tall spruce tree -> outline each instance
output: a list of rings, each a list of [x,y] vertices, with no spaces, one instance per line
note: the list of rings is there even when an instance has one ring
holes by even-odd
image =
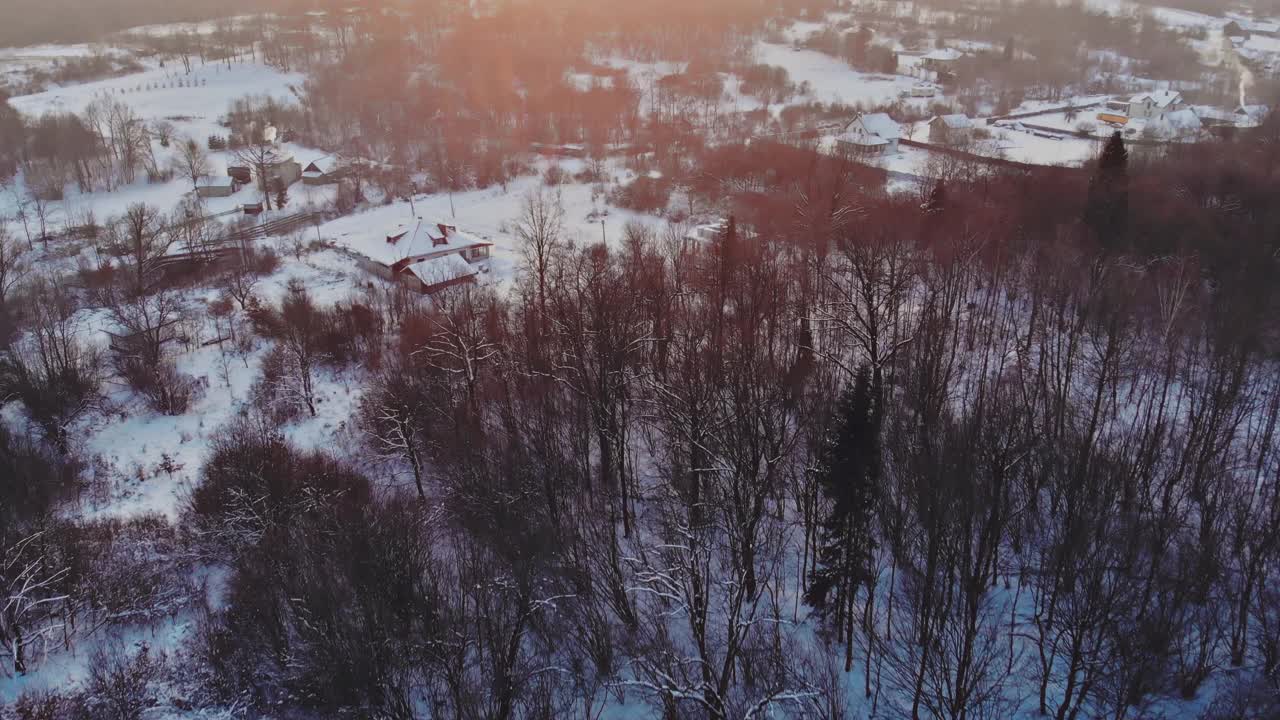
[[[1116,131],[1111,137],[1100,156],[1095,172],[1090,181],[1084,219],[1094,232],[1104,249],[1109,251],[1117,248],[1124,237],[1127,228],[1128,208],[1128,153],[1120,133]]]
[[[927,201],[924,206],[925,210],[931,212],[942,210],[946,204],[946,188],[943,180],[939,179],[931,191]]]
[[[865,365],[858,371],[854,384],[841,395],[833,423],[824,442],[817,477],[828,506],[822,525],[817,567],[811,577],[805,600],[833,624],[837,634],[846,645],[846,672],[852,667],[853,630],[855,625],[855,601],[860,587],[869,586],[872,578],[871,557],[876,545],[871,527],[880,471],[880,415],[870,370]]]

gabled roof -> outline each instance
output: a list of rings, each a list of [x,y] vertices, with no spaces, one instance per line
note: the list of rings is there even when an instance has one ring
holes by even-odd
[[[472,265],[456,253],[407,265],[406,271],[415,276],[426,286],[433,286],[477,275],[479,271],[478,267]]]
[[[341,236],[335,239],[337,243],[376,262],[390,267],[457,253],[470,248],[492,246],[490,243],[458,230],[455,226],[426,219],[409,218],[378,230]]]
[[[895,140],[901,137],[901,127],[886,113],[870,113],[859,116],[858,120],[867,132],[887,140]]]
[[[1190,131],[1199,130],[1202,126],[1201,120],[1192,109],[1186,108],[1187,109],[1178,110],[1167,114],[1157,122],[1171,130],[1184,131]]]
[[[967,129],[973,126],[972,120],[963,114],[949,114],[935,117],[931,122],[940,122],[945,125],[948,129]]]
[[[310,173],[329,174],[339,168],[340,160],[336,155],[330,155],[313,160],[304,167],[304,174]]]
[[[1155,107],[1164,108],[1170,105],[1181,101],[1182,97],[1180,93],[1167,89],[1136,94],[1130,100],[1131,103],[1143,103],[1149,100]]]

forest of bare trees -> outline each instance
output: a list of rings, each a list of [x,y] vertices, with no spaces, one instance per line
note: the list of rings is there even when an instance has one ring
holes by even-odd
[[[19,692],[2,720],[139,720],[156,712],[161,684],[176,712],[215,707],[231,717],[516,720],[613,717],[1000,720],[1007,718],[1268,720],[1280,716],[1280,293],[1280,115],[1229,140],[1138,153],[1116,134],[1088,167],[1026,169],[948,153],[904,192],[888,193],[885,170],[821,151],[814,137],[762,139],[717,111],[726,66],[743,71],[753,95],[784,99],[800,89],[770,66],[745,63],[741,42],[774,13],[764,2],[661,3],[648,8],[512,7],[475,17],[446,2],[367,20],[295,14],[251,29],[221,23],[204,46],[166,39],[181,62],[225,61],[241,52],[309,75],[296,104],[249,96],[230,106],[217,144],[143,122],[124,100],[105,95],[81,113],[0,119],[23,142],[0,148],[0,176],[24,172],[13,227],[0,227],[0,677],[32,678],[93,647],[83,680]],[[332,214],[368,205],[363,184],[378,183],[384,200],[508,184],[530,142],[583,144],[582,178],[602,186],[606,155],[637,175],[609,199],[635,212],[672,210],[664,223],[633,222],[607,244],[573,234],[556,167],[520,196],[518,213],[507,219],[513,282],[453,286],[426,298],[373,274],[335,295],[334,269],[308,266],[282,280],[276,251],[330,252],[320,233],[214,252],[227,232],[190,199],[172,211],[137,202],[98,222],[66,275],[48,273],[53,198],[70,182],[86,193],[175,174],[195,186],[219,143],[262,178],[281,152],[259,133],[269,123],[365,162],[333,192]],[[107,458],[76,446],[85,423],[126,422],[133,402],[173,423],[213,396],[234,409],[226,425],[198,429],[209,444],[173,515],[75,514],[105,494]],[[688,57],[682,70],[645,87],[584,60],[602,34],[636,58]],[[167,453],[155,468],[126,468],[139,495],[183,470]],[[329,422],[333,443],[304,448],[287,429]],[[683,220],[709,208],[723,220],[713,238],[690,235]],[[181,616],[185,633],[162,653],[153,628]],[[614,78],[582,89],[564,80],[567,67]],[[201,379],[180,359],[197,351],[213,359]],[[94,638],[144,637],[129,651]],[[267,211],[288,193],[261,185]],[[788,4],[795,13],[828,9],[816,2]]]

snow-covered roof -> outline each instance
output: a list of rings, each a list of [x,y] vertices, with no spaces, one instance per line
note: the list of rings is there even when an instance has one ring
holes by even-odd
[[[894,140],[900,138],[901,134],[900,126],[887,113],[871,113],[861,115],[859,119],[863,128],[870,133],[886,140]]]
[[[959,59],[963,54],[951,48],[938,48],[924,55],[922,59],[936,61],[953,61]]]
[[[1202,126],[1201,120],[1192,109],[1182,109],[1167,114],[1155,122],[1171,131],[1185,132],[1199,130]]]
[[[204,176],[197,179],[195,183],[196,187],[201,188],[214,188],[229,187],[233,186],[234,178],[226,175],[221,176]]]
[[[966,129],[971,128],[973,124],[970,118],[963,114],[948,114],[935,117],[934,121],[940,121],[949,129]]]
[[[410,218],[378,230],[338,237],[336,241],[350,250],[389,267],[404,261],[422,260],[456,253],[469,248],[487,246],[491,244],[447,224],[425,219]]]
[[[313,174],[329,174],[335,171],[339,166],[339,158],[333,155],[329,155],[311,161],[304,169],[304,175]]]
[[[1232,114],[1236,125],[1243,127],[1250,127],[1258,125],[1262,122],[1269,111],[1269,107],[1265,105],[1258,105],[1244,105],[1237,108]]]
[[[1140,93],[1133,96],[1130,100],[1131,103],[1143,103],[1150,100],[1155,107],[1164,108],[1181,101],[1182,98],[1180,93],[1166,89]]]
[[[419,279],[424,285],[431,286],[477,275],[479,271],[478,267],[471,264],[457,254],[451,254],[411,264],[405,269]]]
[[[1269,54],[1280,53],[1280,38],[1254,34],[1250,36],[1243,44],[1242,49],[1263,54]]]
[[[1241,25],[1246,30],[1252,33],[1273,34],[1280,33],[1280,23],[1264,21],[1247,21]]]
[[[1223,121],[1232,119],[1230,112],[1224,109],[1212,106],[1204,105],[1196,105],[1191,108],[1202,121],[1206,119]]]

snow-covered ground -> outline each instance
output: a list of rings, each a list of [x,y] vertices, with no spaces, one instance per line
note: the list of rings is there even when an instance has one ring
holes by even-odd
[[[898,100],[901,94],[909,91],[919,80],[903,75],[877,74],[858,72],[839,59],[818,51],[794,48],[788,45],[761,42],[755,47],[759,63],[784,67],[794,83],[808,83],[815,99],[827,102],[872,106],[892,103]]]
[[[228,131],[219,124],[234,99],[248,95],[269,96],[285,102],[292,99],[305,78],[299,73],[283,73],[263,64],[231,62],[196,66],[190,74],[157,67],[138,73],[12,98],[9,104],[31,119],[52,111],[80,113],[96,98],[109,97],[128,105],[138,116],[147,121],[168,121],[173,125],[175,137],[190,136],[203,146],[211,134],[225,135]],[[190,179],[178,177],[166,182],[152,183],[143,178],[109,192],[82,193],[71,183],[64,190],[64,200],[52,204],[55,221],[81,217],[91,210],[98,221],[117,216],[134,203],[147,203],[168,212],[192,189]],[[249,185],[227,198],[207,198],[204,205],[208,213],[220,213],[260,199],[258,191]],[[318,203],[332,196],[333,188],[312,188],[299,185],[292,189],[294,202]],[[289,142],[282,147],[303,165],[329,153]],[[13,192],[0,193],[0,217],[13,215],[17,197],[24,191],[23,179],[19,174]],[[229,152],[210,152],[210,174],[222,175],[233,161]],[[167,166],[175,150],[152,143],[158,165]]]
[[[49,111],[80,113],[97,97],[108,96],[126,103],[145,119],[169,119],[200,139],[221,130],[216,120],[226,112],[233,100],[248,95],[262,95],[284,100],[292,98],[305,79],[301,73],[284,73],[263,64],[233,62],[229,64],[213,63],[194,67],[190,74],[184,74],[178,66],[155,67],[142,72],[14,98],[9,103],[21,113],[35,118]]]

